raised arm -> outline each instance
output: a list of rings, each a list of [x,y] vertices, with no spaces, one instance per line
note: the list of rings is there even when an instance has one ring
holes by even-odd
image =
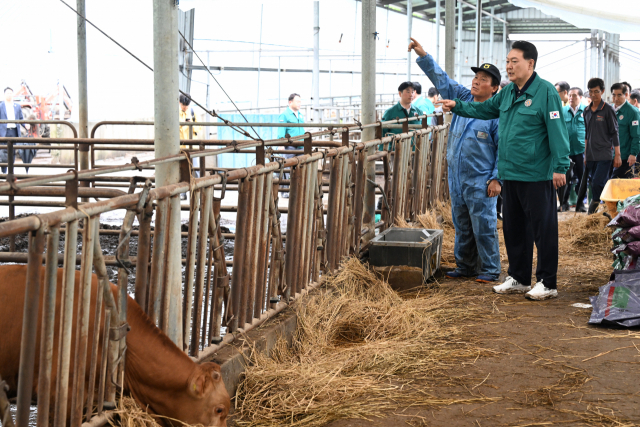
[[[415,39],[411,38],[412,42],[409,46],[409,50],[414,49],[418,57],[416,62],[434,85],[444,99],[453,99],[457,98],[464,99],[470,99],[470,90],[449,77],[446,73],[437,63],[431,55],[427,53]]]

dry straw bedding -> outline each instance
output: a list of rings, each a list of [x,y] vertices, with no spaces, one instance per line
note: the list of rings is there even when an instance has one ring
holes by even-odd
[[[348,259],[338,273],[326,278],[324,288],[297,306],[298,326],[291,348],[282,339],[269,357],[255,352],[250,358],[245,378],[236,397],[237,416],[236,423],[243,426],[322,426],[333,420],[341,418],[372,418],[402,406],[430,407],[465,402],[488,402],[495,399],[482,397],[459,400],[439,398],[412,384],[417,380],[444,378],[447,369],[494,352],[475,345],[464,323],[489,312],[438,290],[432,290],[427,294],[401,297],[356,259]]]

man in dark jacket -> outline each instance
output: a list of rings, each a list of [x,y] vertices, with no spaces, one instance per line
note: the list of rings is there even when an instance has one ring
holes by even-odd
[[[19,104],[13,102],[13,88],[7,87],[4,91],[4,101],[0,103],[0,120],[24,120],[21,108]],[[13,123],[2,123],[0,126],[0,137],[21,137],[20,125]],[[8,153],[7,149],[0,149],[0,163],[4,163],[8,162]],[[2,174],[7,172],[7,166],[1,166]],[[15,164],[15,149],[12,156]]]
[[[595,213],[600,203],[600,197],[605,185],[609,178],[612,158],[614,167],[618,168],[622,165],[618,132],[618,122],[614,109],[601,98],[604,91],[604,81],[599,78],[591,78],[588,83],[589,94],[592,101],[585,110],[584,117],[586,131],[585,150],[585,159],[587,174],[591,181],[592,199],[588,210],[589,214]],[[584,194],[578,194],[579,198]]]

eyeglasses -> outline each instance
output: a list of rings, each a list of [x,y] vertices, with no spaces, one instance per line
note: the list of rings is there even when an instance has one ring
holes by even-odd
[[[602,93],[602,91],[598,89],[592,89],[594,90],[589,90],[589,94],[598,94]]]

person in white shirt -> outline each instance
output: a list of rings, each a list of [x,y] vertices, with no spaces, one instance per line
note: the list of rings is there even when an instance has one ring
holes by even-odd
[[[7,86],[4,91],[4,101],[0,103],[0,120],[24,120],[21,107],[17,104],[13,102],[13,89]],[[20,130],[18,124],[14,123],[0,123],[0,137],[20,137]],[[8,163],[8,154],[7,149],[0,149],[0,163]],[[7,166],[1,166],[2,173],[7,173]],[[15,162],[15,150],[13,153],[13,159]],[[0,143],[1,144],[6,146],[6,143]]]

